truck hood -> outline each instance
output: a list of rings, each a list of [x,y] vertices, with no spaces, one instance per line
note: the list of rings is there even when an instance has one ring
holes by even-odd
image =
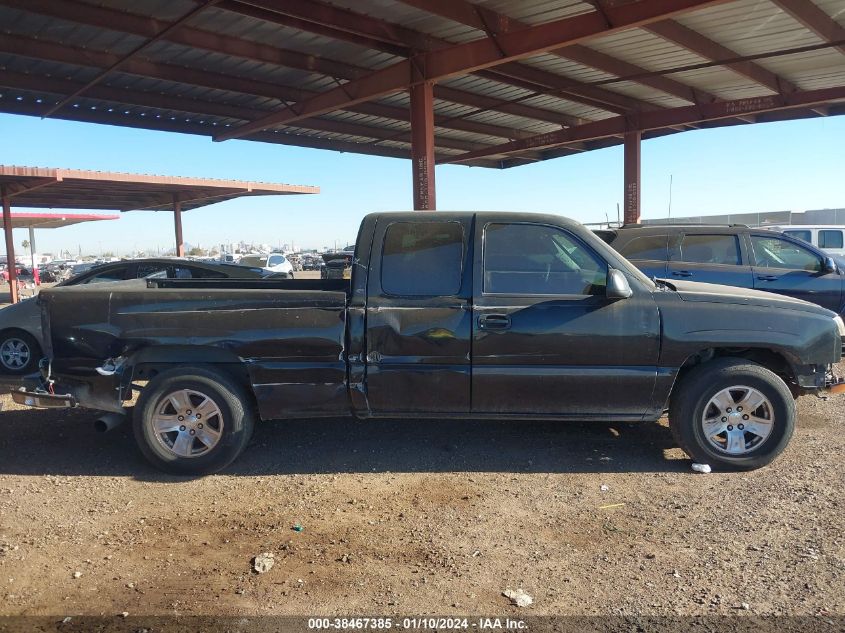
[[[721,303],[759,306],[777,309],[785,309],[812,313],[834,317],[835,313],[813,303],[774,293],[738,287],[689,281],[661,280],[675,288],[681,300],[693,302]]]

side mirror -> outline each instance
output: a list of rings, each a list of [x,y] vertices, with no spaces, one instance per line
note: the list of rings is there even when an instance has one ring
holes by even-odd
[[[833,273],[837,272],[837,268],[835,260],[831,257],[826,257],[823,262],[822,269],[822,273]]]
[[[631,297],[633,293],[627,278],[620,270],[610,268],[608,272],[606,293],[607,299],[625,299]]]

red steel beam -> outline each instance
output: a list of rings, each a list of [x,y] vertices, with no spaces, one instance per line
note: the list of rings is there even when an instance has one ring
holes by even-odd
[[[528,150],[534,150],[565,145],[569,143],[618,136],[634,131],[656,130],[701,122],[755,115],[763,113],[822,105],[845,100],[845,86],[832,88],[803,91],[782,95],[772,95],[660,110],[610,118],[559,131],[543,134],[493,147],[487,150],[473,152],[439,161],[443,163],[458,163],[466,160],[510,154]]]
[[[137,59],[132,59],[120,68],[120,72],[192,85],[196,85],[226,91],[272,98],[284,101],[299,101],[320,93],[291,86],[260,81],[238,76]],[[72,47],[41,39],[35,40],[0,33],[0,52],[43,60],[74,64],[87,67],[102,68],[116,60],[118,56],[102,51]],[[469,120],[456,120],[449,117],[435,116],[435,124],[439,127],[469,132],[482,135],[510,139],[530,136],[526,132],[512,128]],[[408,109],[372,102],[352,107],[348,111],[407,122],[411,119]],[[560,116],[552,111],[544,111],[546,119],[555,119],[560,124]],[[499,105],[500,101],[493,99],[493,106]]]
[[[624,134],[624,212],[623,216],[625,224],[636,224],[640,223],[641,208],[641,131],[635,131]]]
[[[708,60],[717,60],[738,57],[736,52],[673,20],[667,20],[653,23],[644,27],[650,32]],[[744,62],[724,64],[727,68],[754,81],[775,93],[786,93],[795,92],[797,88],[794,84],[754,62]]]
[[[809,29],[825,42],[832,42],[845,39],[845,27],[842,26],[811,0],[772,0],[776,5],[789,14],[796,20]],[[845,44],[835,47],[845,55]]]
[[[571,44],[581,43],[597,36],[606,35],[721,2],[725,0],[640,0],[636,2],[605,9],[612,27],[602,15],[595,11],[502,34],[494,41],[490,37],[450,47],[427,52],[387,67],[323,93],[294,107],[293,112],[285,111],[219,135],[215,140],[228,140],[277,125],[335,110],[407,89],[412,84],[412,68],[420,69],[424,80],[436,81],[490,67]]]
[[[492,10],[481,5],[473,4],[465,0],[400,0],[404,3],[419,9],[486,32],[495,39],[499,33],[525,28],[528,24]],[[644,68],[578,44],[548,51],[552,54],[617,76],[632,75],[648,72]],[[714,95],[686,85],[673,79],[658,76],[645,78],[635,81],[692,103],[712,101],[716,99]]]
[[[184,113],[192,115],[202,115],[248,121],[265,115],[268,111],[214,101],[200,100],[173,95],[132,90],[100,85],[88,89],[88,97],[109,102],[122,107],[140,106]],[[296,123],[296,127],[325,132],[355,136],[379,140],[396,140],[410,143],[410,132],[323,118],[314,118]],[[75,89],[79,82],[0,70],[0,86],[30,91],[40,94],[65,94]],[[438,139],[438,146],[443,148],[470,151],[481,148],[483,144],[441,135]]]
[[[126,114],[121,111],[107,112],[103,110],[93,111],[81,108],[73,108],[56,113],[55,118],[151,130],[166,131],[204,136],[212,136],[220,127],[208,123],[199,124],[194,116],[192,122],[182,121],[173,121],[164,118],[142,117],[133,112]],[[368,143],[360,143],[286,132],[265,132],[251,135],[248,140],[307,148],[398,158],[410,159],[410,149],[390,146],[374,146]],[[3,100],[2,112],[40,117],[41,108],[30,103]],[[483,159],[465,162],[466,165],[492,168],[500,166],[500,161]],[[435,158],[442,161],[451,155],[439,151]],[[524,159],[520,157],[519,162],[535,162],[536,159]]]
[[[229,36],[191,27],[185,27],[169,35],[168,40],[178,44],[256,61],[349,80],[366,75],[370,70],[345,63]],[[0,0],[0,5],[10,6],[22,10],[97,27],[124,32],[142,37],[151,37],[157,28],[163,28],[166,23],[141,16],[69,0],[54,3],[50,0]],[[501,111],[528,118],[568,125],[583,122],[547,109],[522,104],[518,114],[508,107]],[[473,105],[481,95],[437,85],[434,97],[465,105]],[[138,60],[130,60],[129,65],[133,64]]]
[[[185,253],[182,224],[181,212],[182,214],[181,202],[177,194],[173,194],[173,203],[174,223],[176,246],[176,257],[184,257]]]
[[[433,85],[429,82],[423,82],[412,86],[410,92],[411,124],[412,128],[411,139],[411,159],[413,182],[413,209],[418,210],[436,210],[435,165],[435,152],[433,114]]]
[[[65,97],[43,114],[45,119],[62,108],[75,98],[102,81],[110,73],[120,67],[156,42],[161,40],[208,7],[214,4],[219,0],[205,0],[201,5],[193,8],[150,38],[134,48],[75,91]]]
[[[7,267],[9,279],[8,280],[10,291],[11,303],[17,303],[19,299],[17,278],[16,261],[14,250],[14,244],[10,200],[10,196],[6,185],[0,185],[0,201],[2,201],[2,210],[5,240]]]
[[[404,26],[311,0],[240,0],[226,4],[224,8],[308,31],[326,35],[399,56],[408,57],[417,52],[429,51],[454,45],[454,43],[410,29]],[[618,113],[649,104],[599,87],[591,86],[522,64],[509,63],[490,70],[479,71],[479,75],[498,82],[518,86],[517,80],[535,82],[531,89],[546,94],[558,93],[570,100]],[[607,104],[616,105],[613,109],[606,108]],[[624,100],[621,107],[618,100]]]

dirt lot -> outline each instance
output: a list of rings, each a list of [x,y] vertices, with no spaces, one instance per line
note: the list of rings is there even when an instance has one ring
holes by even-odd
[[[845,615],[845,419],[841,399],[801,398],[798,430],[788,451],[771,467],[747,474],[694,474],[663,424],[525,423],[442,421],[304,421],[261,424],[247,453],[224,474],[191,481],[164,476],[142,462],[125,427],[104,435],[94,433],[89,412],[20,410],[4,395],[0,424],[0,615],[150,614],[464,614]],[[536,602],[524,610],[510,605],[502,591],[522,587]],[[262,575],[251,572],[251,559],[262,551],[275,554],[276,566]]]

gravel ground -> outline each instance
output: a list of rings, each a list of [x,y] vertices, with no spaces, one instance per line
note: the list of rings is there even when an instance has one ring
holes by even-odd
[[[27,411],[3,395],[0,416],[0,615],[208,615],[315,614],[680,615],[759,615],[845,616],[845,505],[843,501],[845,428],[841,399],[800,398],[798,431],[784,455],[770,467],[751,473],[692,474],[689,460],[673,444],[666,424],[636,424],[464,421],[306,421],[260,424],[248,451],[224,474],[191,480],[166,476],[148,467],[134,448],[128,426],[103,435],[94,432],[90,411]],[[530,607],[516,608],[502,593],[521,588],[535,599]],[[251,571],[254,555],[272,552],[276,564],[263,575]]]

